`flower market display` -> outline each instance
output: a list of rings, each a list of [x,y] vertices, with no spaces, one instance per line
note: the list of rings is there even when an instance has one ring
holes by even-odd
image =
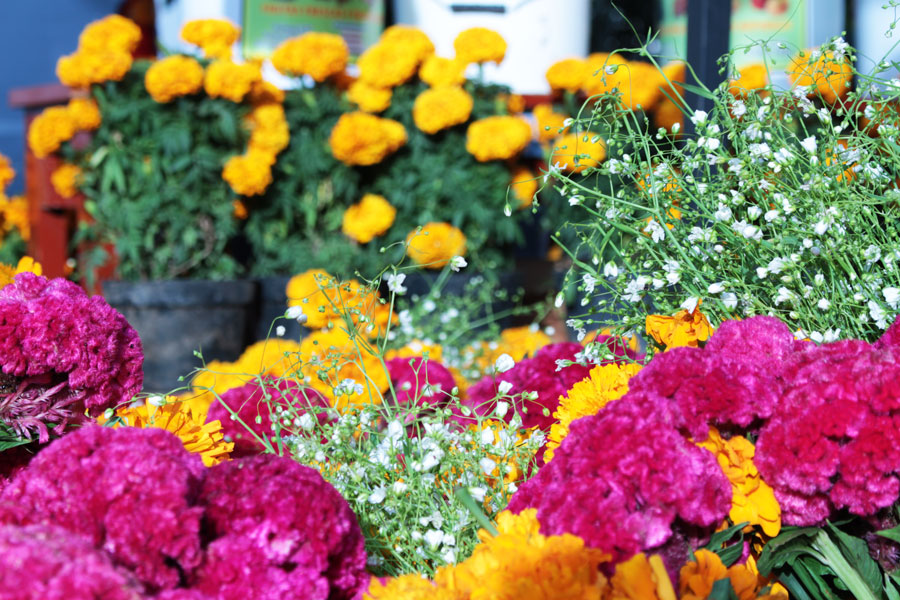
[[[128,20],[112,17],[88,25],[74,53],[59,60],[59,79],[84,94],[37,117],[28,134],[33,153],[67,158],[52,178],[59,195],[82,194],[95,220],[81,235],[114,246],[121,277],[140,279],[290,273],[282,315],[237,357],[183,366],[179,387],[161,393],[143,388],[144,351],[137,333],[118,310],[64,278],[44,278],[42,265],[23,253],[29,225],[21,200],[0,200],[0,369],[0,600],[59,598],[154,600],[318,599],[329,600],[695,600],[900,599],[900,306],[896,81],[855,72],[855,53],[841,38],[797,54],[787,73],[791,88],[776,88],[768,64],[733,70],[715,90],[689,85],[681,61],[659,65],[646,49],[561,60],[546,73],[553,95],[534,108],[535,132],[508,91],[465,76],[482,63],[503,61],[507,44],[493,31],[475,27],[458,35],[454,58],[436,56],[431,41],[412,26],[393,26],[354,62],[342,38],[314,31],[282,43],[269,60],[298,86],[285,92],[263,81],[261,64],[233,62],[239,28],[221,20],[192,21],[181,33],[203,56],[174,55],[131,63],[138,32]],[[535,212],[553,226],[552,238],[571,267],[545,306],[526,306],[493,279]],[[713,102],[710,110],[692,111],[683,98],[689,87]],[[541,169],[522,163],[521,153],[534,141],[545,155]],[[433,270],[433,286],[421,292],[412,283],[421,269]],[[566,331],[542,318],[569,309]],[[0,187],[14,175],[0,156]],[[466,275],[462,294],[449,289]]]

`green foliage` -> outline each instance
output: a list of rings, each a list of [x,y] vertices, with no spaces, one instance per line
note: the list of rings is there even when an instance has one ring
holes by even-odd
[[[86,208],[96,222],[81,232],[80,238],[113,243],[120,277],[127,280],[192,278],[229,279],[241,273],[241,267],[227,250],[239,228],[233,213],[234,194],[221,176],[223,166],[229,157],[242,153],[248,136],[240,123],[248,107],[201,93],[177,98],[167,104],[156,103],[145,90],[143,80],[148,63],[138,62],[121,82],[109,82],[92,88],[102,115],[102,125],[95,131],[87,148],[77,150],[70,146],[63,152],[84,169],[80,188],[86,197]]]
[[[18,230],[13,230],[0,239],[0,264],[12,265],[15,266],[18,262],[26,254],[26,244]]]
[[[419,130],[413,122],[412,108],[417,95],[427,87],[415,80],[394,89],[391,106],[380,116],[402,122],[408,134],[408,143],[379,164],[365,167],[348,166],[333,158],[328,142],[333,127],[342,114],[356,110],[331,83],[287,91],[284,106],[291,133],[290,145],[281,153],[273,170],[273,183],[262,197],[247,200],[250,213],[245,230],[254,254],[253,275],[299,272],[311,268],[322,268],[346,278],[357,272],[375,273],[385,264],[402,260],[406,235],[429,221],[446,221],[463,230],[468,239],[467,256],[475,269],[486,270],[508,264],[510,254],[502,251],[521,240],[517,214],[512,218],[502,217],[511,176],[508,167],[501,161],[479,163],[465,150],[466,123],[430,136]],[[367,193],[382,194],[397,210],[395,222],[384,235],[362,245],[352,241],[340,231],[344,211]],[[498,96],[506,89],[470,82],[466,86],[475,101],[471,121],[506,111]]]

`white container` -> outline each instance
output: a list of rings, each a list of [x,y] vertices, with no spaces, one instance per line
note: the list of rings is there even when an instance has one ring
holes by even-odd
[[[394,0],[396,22],[420,27],[432,40],[438,55],[448,57],[454,56],[453,41],[460,32],[471,27],[483,27],[497,31],[508,43],[505,60],[498,68],[492,63],[485,64],[485,76],[488,81],[509,85],[514,92],[525,94],[543,94],[549,92],[549,86],[545,78],[545,71],[554,63],[565,58],[586,56],[589,49],[590,19],[590,0]]]

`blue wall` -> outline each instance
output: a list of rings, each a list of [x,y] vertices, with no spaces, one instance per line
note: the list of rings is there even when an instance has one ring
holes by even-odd
[[[3,14],[0,18],[0,105],[0,152],[12,160],[17,176],[7,193],[21,193],[24,189],[24,159],[25,135],[22,111],[8,107],[8,90],[18,87],[56,82],[55,67],[58,57],[75,51],[79,32],[87,23],[116,11],[122,0],[10,0],[3,3]]]

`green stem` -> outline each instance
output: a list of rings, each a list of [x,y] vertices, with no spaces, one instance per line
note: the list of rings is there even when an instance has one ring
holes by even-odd
[[[879,600],[859,574],[847,561],[837,546],[828,535],[825,530],[820,530],[816,535],[813,541],[812,548],[822,554],[818,559],[831,568],[857,600]]]

